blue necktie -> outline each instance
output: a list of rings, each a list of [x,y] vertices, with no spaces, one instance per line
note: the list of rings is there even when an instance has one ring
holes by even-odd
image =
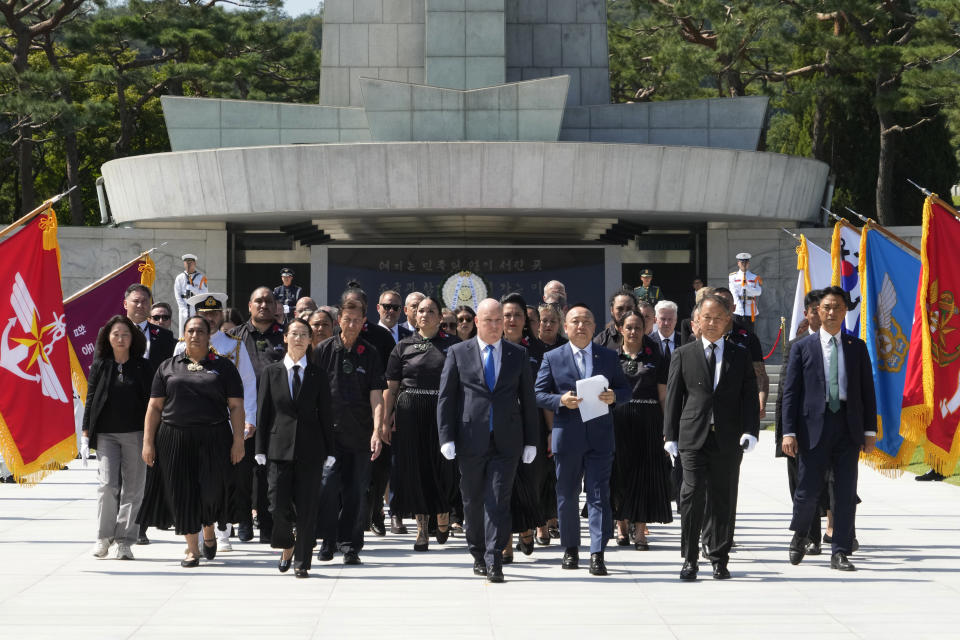
[[[575,361],[577,366],[580,379],[584,379],[586,376],[585,358],[583,349],[576,352],[576,357]]]
[[[486,354],[486,358],[484,364],[484,378],[489,390],[493,392],[496,382],[496,374],[494,358],[493,346],[488,344],[485,348]],[[493,432],[493,407],[491,401],[489,416],[489,430]]]

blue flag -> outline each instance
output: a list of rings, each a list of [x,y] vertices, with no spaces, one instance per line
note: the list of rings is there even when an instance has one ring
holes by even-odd
[[[899,431],[903,391],[907,369],[906,364],[921,264],[919,256],[868,224],[862,230],[859,260],[860,282],[862,298],[860,326],[861,336],[866,342],[872,366],[878,409],[878,433],[877,450],[866,461],[881,470],[900,470],[909,463],[916,445],[904,440]]]

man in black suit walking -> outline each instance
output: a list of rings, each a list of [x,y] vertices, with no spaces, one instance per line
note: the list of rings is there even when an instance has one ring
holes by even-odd
[[[721,297],[711,294],[704,296],[698,306],[701,339],[678,348],[671,357],[667,388],[664,425],[665,449],[674,461],[679,456],[683,471],[680,506],[684,562],[680,575],[681,580],[695,580],[697,576],[699,543],[704,517],[710,545],[706,555],[712,562],[714,579],[729,579],[727,566],[732,536],[731,500],[733,495],[731,484],[738,478],[743,451],[750,451],[756,446],[759,427],[759,410],[756,375],[747,350],[724,336],[732,312]]]
[[[866,344],[858,338],[840,333],[850,305],[848,295],[841,287],[825,287],[819,307],[820,330],[796,343],[792,348],[783,389],[782,417],[783,425],[782,451],[790,456],[798,456],[798,473],[791,530],[795,532],[789,547],[789,559],[792,564],[799,564],[806,552],[810,526],[815,516],[826,471],[833,471],[833,526],[831,568],[844,571],[853,571],[856,567],[846,558],[852,551],[855,522],[856,491],[859,452],[870,453],[875,448],[877,407],[871,367]]]
[[[538,423],[533,376],[524,347],[502,340],[503,316],[499,301],[485,298],[477,308],[477,337],[457,344],[449,349],[441,377],[437,414],[441,453],[449,460],[459,455],[466,536],[469,550],[474,559],[474,574],[486,576],[489,582],[503,582],[502,554],[511,534],[510,501],[514,477],[520,459],[527,465],[535,459]]]

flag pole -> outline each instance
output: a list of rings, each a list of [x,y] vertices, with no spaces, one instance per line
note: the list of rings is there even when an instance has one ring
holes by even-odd
[[[796,234],[781,226],[781,230],[786,233],[792,237],[796,240],[799,241],[799,236]]]
[[[34,217],[44,212],[70,193],[79,187],[74,186],[66,191],[56,195],[43,202],[40,206],[25,215],[0,231],[0,238],[8,235],[19,227],[25,224]]]
[[[143,259],[157,248],[153,248],[143,252],[133,259],[125,263],[116,269],[80,290],[71,295],[63,300],[64,303],[68,303],[90,291],[123,271],[129,267],[134,263]]]
[[[862,215],[848,207],[844,207],[851,213],[859,218],[865,225],[878,231],[890,239],[896,242],[913,253],[920,255],[920,250],[875,221]]]
[[[957,218],[960,219],[960,213],[958,213],[951,203],[949,203],[940,198],[937,194],[932,192],[907,178],[907,182],[914,186],[926,196],[932,199],[940,204]]]

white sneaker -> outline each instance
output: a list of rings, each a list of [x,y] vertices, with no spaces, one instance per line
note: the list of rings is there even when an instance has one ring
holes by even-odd
[[[233,549],[229,539],[217,539],[217,548],[218,552],[229,552],[233,551]]]
[[[120,560],[133,560],[135,559],[129,544],[127,543],[118,543],[116,558]]]
[[[106,557],[109,551],[111,544],[111,540],[108,538],[99,538],[96,544],[93,552],[93,556],[98,558],[102,558]]]

